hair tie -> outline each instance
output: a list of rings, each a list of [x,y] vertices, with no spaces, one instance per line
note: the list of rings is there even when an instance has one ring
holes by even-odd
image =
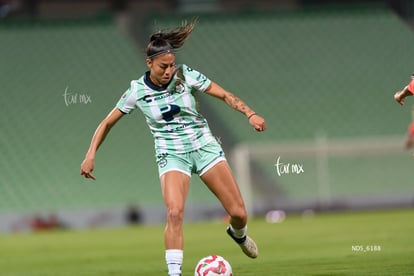
[[[257,113],[253,113],[248,116],[248,121],[252,116],[257,115]]]

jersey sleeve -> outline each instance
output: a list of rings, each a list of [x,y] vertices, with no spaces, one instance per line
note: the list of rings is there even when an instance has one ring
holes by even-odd
[[[410,82],[407,87],[410,93],[411,92],[413,95],[414,93],[414,76],[413,74],[412,79]]]
[[[203,74],[191,68],[184,64],[182,66],[182,72],[184,76],[187,83],[192,87],[197,90],[201,92],[203,92],[210,86],[211,82],[211,80],[209,79]]]
[[[137,105],[136,105],[138,97],[137,94],[136,84],[132,81],[131,80],[131,85],[127,91],[123,94],[116,105],[116,106],[122,113],[126,114],[130,114],[133,110],[137,108]]]

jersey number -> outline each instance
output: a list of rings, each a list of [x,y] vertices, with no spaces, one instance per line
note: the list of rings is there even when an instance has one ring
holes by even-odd
[[[162,113],[162,118],[168,122],[174,119],[174,115],[179,114],[181,110],[179,106],[175,105],[169,105],[167,106],[160,109],[160,110]]]

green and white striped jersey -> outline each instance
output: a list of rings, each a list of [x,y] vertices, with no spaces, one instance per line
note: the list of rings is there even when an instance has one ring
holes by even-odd
[[[131,86],[123,95],[117,104],[117,108],[122,112],[127,114],[131,113],[134,109],[139,108],[145,116],[148,125],[154,138],[155,144],[156,154],[169,152],[182,153],[194,151],[209,143],[215,139],[211,132],[206,120],[198,111],[197,93],[205,91],[209,86],[211,82],[208,78],[201,73],[185,65],[179,65],[170,83],[163,87],[159,87],[153,84],[149,78],[149,72],[146,72],[140,79],[131,81]]]

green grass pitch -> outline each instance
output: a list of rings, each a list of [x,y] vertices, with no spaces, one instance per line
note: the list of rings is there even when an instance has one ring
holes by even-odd
[[[187,223],[184,228],[185,234],[185,249],[183,271],[184,276],[192,276],[194,268],[198,260],[207,255],[214,254],[222,255],[232,264],[234,276],[289,275],[414,275],[414,209],[399,210],[333,213],[317,214],[311,218],[289,215],[283,223],[268,224],[260,217],[249,222],[249,233],[257,242],[260,252],[259,257],[253,260],[246,257],[225,233],[226,224],[222,221],[195,223]],[[163,235],[163,226],[139,226],[113,229],[94,229],[78,231],[58,231],[28,234],[9,234],[0,236],[0,275],[14,276],[21,275],[64,276],[85,275],[137,275],[154,276],[167,275],[164,260]]]

